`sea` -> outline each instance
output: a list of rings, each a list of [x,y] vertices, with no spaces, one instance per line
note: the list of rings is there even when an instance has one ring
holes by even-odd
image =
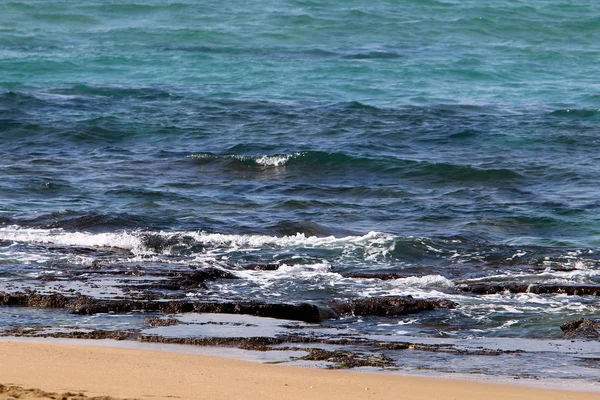
[[[395,296],[452,301],[455,307],[402,315],[341,315],[293,328],[379,341],[413,343],[409,349],[387,353],[400,373],[435,373],[573,382],[599,390],[600,342],[566,339],[560,327],[565,321],[599,317],[600,271],[600,2],[585,0],[369,0],[258,0],[252,1],[0,0],[0,293],[83,295],[102,300],[139,298],[142,294],[163,300],[305,304],[326,308],[332,303]],[[0,307],[0,329],[6,332],[39,328],[59,330],[132,330],[179,337],[278,335],[286,327],[269,318],[237,315],[173,314],[183,324],[157,328],[145,327],[146,312],[100,313],[89,317],[41,307]],[[147,284],[211,267],[238,279],[215,278],[202,284],[152,291]],[[481,348],[499,350],[500,356],[474,354]]]

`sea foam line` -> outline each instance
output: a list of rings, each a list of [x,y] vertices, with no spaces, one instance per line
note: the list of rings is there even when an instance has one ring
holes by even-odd
[[[366,254],[371,255],[377,252],[387,252],[393,244],[394,236],[378,232],[371,232],[362,236],[350,236],[338,238],[333,236],[325,237],[307,236],[301,233],[289,236],[245,235],[210,233],[200,231],[190,232],[167,232],[131,231],[100,233],[80,232],[69,232],[62,229],[41,229],[25,228],[14,225],[0,228],[0,239],[28,243],[38,243],[71,246],[96,247],[110,247],[128,250],[135,254],[156,254],[152,247],[146,244],[148,238],[157,237],[167,243],[162,253],[169,254],[171,245],[189,245],[189,239],[193,240],[191,244],[228,251],[235,251],[249,249],[300,247],[321,248],[319,247],[344,249],[348,247],[364,248]]]

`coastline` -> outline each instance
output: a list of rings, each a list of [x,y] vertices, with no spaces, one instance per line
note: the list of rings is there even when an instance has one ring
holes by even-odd
[[[66,393],[82,393],[88,396],[110,396],[115,398],[162,399],[170,398],[183,400],[202,399],[282,399],[304,399],[308,397],[323,399],[395,399],[422,400],[428,399],[448,400],[453,399],[472,400],[484,398],[488,400],[501,399],[543,399],[547,400],[570,399],[586,400],[600,398],[599,393],[549,389],[466,380],[344,371],[336,371],[280,365],[273,365],[211,356],[136,349],[26,341],[2,341],[0,343],[0,384],[39,389],[47,392]]]

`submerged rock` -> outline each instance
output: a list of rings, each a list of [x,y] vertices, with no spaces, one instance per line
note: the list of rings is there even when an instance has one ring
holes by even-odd
[[[243,268],[246,270],[269,271],[274,271],[279,269],[281,265],[277,264],[259,264],[255,263],[253,264],[244,265]]]
[[[592,320],[585,318],[580,319],[574,320],[563,323],[560,327],[563,333],[566,338],[579,338],[596,339],[600,338],[600,320]]]
[[[146,288],[168,290],[190,290],[200,288],[206,289],[207,287],[205,283],[206,281],[220,279],[240,279],[234,274],[225,270],[213,267],[207,267],[191,273],[179,273],[167,281],[155,283],[143,286]]]
[[[338,303],[332,307],[339,314],[363,316],[367,315],[382,316],[393,316],[409,314],[440,309],[452,309],[456,307],[456,303],[448,300],[435,299],[431,300],[427,299],[416,299],[411,296],[388,296],[386,297],[356,299],[343,303]]]

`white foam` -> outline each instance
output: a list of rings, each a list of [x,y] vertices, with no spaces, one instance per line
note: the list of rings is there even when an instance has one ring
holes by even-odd
[[[60,229],[40,229],[22,228],[18,226],[8,226],[10,227],[0,228],[0,239],[29,243],[33,243],[56,244],[74,246],[99,247],[112,247],[135,251],[136,250],[141,251],[143,247],[140,235],[137,233],[129,233],[125,232],[115,233],[100,233],[96,234],[84,232],[67,232]]]
[[[219,156],[211,154],[194,154],[187,156],[190,158],[210,160],[215,159],[221,158],[228,159],[233,159],[241,161],[253,161],[259,165],[273,167],[283,166],[291,159],[302,155],[302,153],[291,153],[293,154],[270,155],[265,155],[256,157],[244,155],[227,155]]]
[[[200,245],[220,252],[243,251],[254,251],[266,248],[289,248],[300,247],[311,248],[364,249],[366,257],[371,258],[386,254],[393,243],[394,236],[378,232],[371,232],[362,236],[350,236],[338,238],[333,236],[325,237],[307,236],[301,233],[289,236],[247,235],[208,233],[200,231],[192,232],[161,232],[127,231],[106,233],[68,232],[61,229],[40,229],[24,228],[17,226],[0,227],[0,239],[29,243],[57,244],[69,246],[98,247],[110,247],[123,249],[131,251],[135,255],[149,255],[157,253],[144,245],[144,237],[151,235],[160,237],[167,240],[181,238],[190,238],[194,240],[194,245]],[[168,246],[160,252],[164,254],[170,254],[171,250]]]
[[[258,157],[255,161],[257,164],[267,166],[282,166],[286,164],[290,158],[297,156],[299,154],[292,154],[288,155],[284,155],[266,156]]]
[[[443,288],[450,288],[455,286],[452,281],[440,275],[426,275],[419,277],[409,277],[392,280],[391,279],[390,284],[399,286],[414,287],[419,287],[424,288],[428,287]]]

